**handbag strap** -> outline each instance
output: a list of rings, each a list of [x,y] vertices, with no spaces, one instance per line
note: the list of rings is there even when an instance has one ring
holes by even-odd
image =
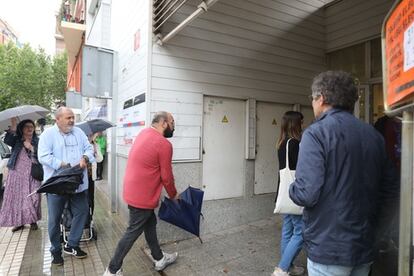
[[[293,138],[289,138],[286,144],[286,159],[285,164],[286,162],[286,168],[290,170],[289,163],[289,156],[288,152],[290,151],[288,151],[289,141]]]

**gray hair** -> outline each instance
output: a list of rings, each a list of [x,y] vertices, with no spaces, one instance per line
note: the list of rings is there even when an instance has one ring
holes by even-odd
[[[168,121],[168,114],[170,113],[163,111],[158,111],[160,112],[156,112],[152,120],[152,125],[153,125],[160,122],[162,118],[164,121]]]
[[[343,71],[327,71],[321,73],[314,78],[312,86],[312,95],[314,98],[321,95],[324,97],[324,103],[328,104],[335,108],[342,109],[353,113],[355,103],[359,97],[357,88],[353,79],[350,74]]]
[[[73,112],[70,108],[63,106],[62,106],[58,108],[54,113],[55,118],[56,118],[60,117],[64,112],[69,110]]]

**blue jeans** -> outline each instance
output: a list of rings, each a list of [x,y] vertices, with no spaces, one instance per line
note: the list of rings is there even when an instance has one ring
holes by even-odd
[[[284,215],[283,218],[282,234],[281,241],[281,259],[278,267],[284,271],[288,271],[292,263],[295,258],[299,253],[302,247],[303,241],[302,232],[303,226],[302,215]]]
[[[307,265],[308,275],[311,276],[368,276],[371,266],[372,262],[370,263],[352,267],[333,265],[326,265],[313,262],[308,258]]]
[[[48,212],[48,232],[51,244],[50,250],[52,254],[61,254],[60,225],[64,206],[67,200],[70,200],[71,211],[73,216],[72,220],[70,233],[68,239],[68,245],[72,247],[79,246],[79,242],[81,238],[86,221],[87,221],[89,210],[87,192],[83,192],[74,194],[68,197],[54,194],[47,194]]]

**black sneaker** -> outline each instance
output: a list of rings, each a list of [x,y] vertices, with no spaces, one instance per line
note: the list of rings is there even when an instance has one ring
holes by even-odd
[[[78,247],[72,247],[66,244],[64,247],[64,253],[74,256],[76,258],[80,259],[85,258],[87,257],[87,253],[82,250],[77,246]]]
[[[58,266],[62,266],[64,263],[64,261],[62,257],[61,253],[52,253],[52,265]]]

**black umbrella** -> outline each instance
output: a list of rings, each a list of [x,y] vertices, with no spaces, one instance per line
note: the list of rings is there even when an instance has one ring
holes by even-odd
[[[49,193],[62,195],[69,194],[74,194],[79,185],[83,183],[83,175],[84,169],[77,165],[76,166],[62,169],[57,171],[54,175],[47,180],[38,188],[37,193]]]
[[[200,216],[202,216],[201,211],[203,199],[204,192],[198,188],[188,187],[185,191],[180,194],[180,199],[177,201],[169,199],[165,197],[161,204],[159,211],[159,218],[163,220],[181,228],[197,236],[202,243],[200,236]]]
[[[116,126],[115,125],[108,121],[103,119],[93,119],[95,120],[85,121],[75,125],[80,128],[84,131],[86,135],[90,135],[95,133],[103,131],[114,126]]]

